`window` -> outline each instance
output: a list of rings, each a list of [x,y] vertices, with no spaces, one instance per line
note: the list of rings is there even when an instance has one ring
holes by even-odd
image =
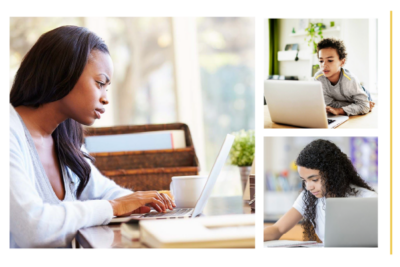
[[[202,99],[204,114],[204,122],[206,161],[207,168],[209,171],[216,158],[226,134],[244,129],[254,129],[255,110],[254,79],[254,49],[255,45],[254,28],[254,19],[250,18],[198,18],[197,23],[199,58],[199,65],[201,76]],[[239,172],[236,167],[225,168],[225,173],[221,174],[215,188],[214,193],[220,195],[236,195],[241,194],[241,188]]]

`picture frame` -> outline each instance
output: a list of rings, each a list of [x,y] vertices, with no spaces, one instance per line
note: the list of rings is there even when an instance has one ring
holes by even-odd
[[[285,51],[289,51],[292,50],[292,44],[286,44],[285,49]]]
[[[298,30],[297,32],[300,33],[304,33],[306,28],[307,28],[309,23],[309,19],[299,19]]]

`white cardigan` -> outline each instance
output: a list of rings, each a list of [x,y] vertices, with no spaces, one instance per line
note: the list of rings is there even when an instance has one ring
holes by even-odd
[[[15,109],[10,104],[10,247],[70,247],[72,240],[80,228],[106,224],[113,218],[113,211],[111,205],[107,200],[114,199],[132,193],[132,191],[122,188],[109,179],[103,176],[91,162],[91,174],[90,179],[81,196],[79,201],[62,201],[58,204],[49,204],[41,198],[35,186],[36,177],[24,128]],[[80,179],[68,169],[74,186],[73,193],[77,187]]]

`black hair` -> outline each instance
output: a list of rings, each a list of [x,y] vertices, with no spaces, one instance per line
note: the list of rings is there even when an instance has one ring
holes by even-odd
[[[323,191],[324,196],[335,197],[344,197],[352,195],[356,195],[359,191],[349,186],[352,185],[374,191],[359,175],[347,155],[340,150],[334,143],[326,140],[319,139],[312,142],[305,147],[300,153],[296,161],[297,165],[310,169],[319,170],[324,190]],[[317,198],[310,192],[306,188],[304,181],[302,185],[304,194],[303,199],[305,207],[302,226],[304,231],[303,234],[305,240],[316,240],[315,228],[316,224],[315,220],[316,216],[316,207],[318,198]]]
[[[109,54],[108,48],[102,39],[86,28],[74,26],[62,26],[43,34],[25,56],[16,74],[10,93],[10,103],[15,107],[21,106],[38,107],[44,104],[59,100],[66,96],[73,89],[89,60],[90,54],[93,50],[97,50]],[[89,163],[84,159],[87,158],[93,161],[92,157],[81,150],[84,138],[82,125],[73,119],[69,118],[60,124],[52,134],[54,141],[58,159],[62,168],[66,166],[70,168],[80,179],[76,194],[78,199],[89,181],[91,170]]]
[[[339,58],[339,60],[346,59],[347,55],[346,48],[342,40],[338,40],[333,38],[324,38],[326,39],[322,39],[317,45],[317,57],[319,57],[319,52],[321,49],[328,48],[332,48],[336,50],[338,54]]]

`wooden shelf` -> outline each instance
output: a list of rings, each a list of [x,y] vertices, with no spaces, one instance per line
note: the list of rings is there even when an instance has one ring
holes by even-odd
[[[295,56],[296,58],[297,51],[293,50],[291,51],[278,51],[278,61],[295,61]],[[298,52],[299,61],[300,60],[310,60],[311,58],[311,51],[307,50],[302,50]]]
[[[322,29],[323,34],[328,33],[338,32],[340,31],[340,27],[338,26],[336,27],[330,28],[323,30]],[[295,37],[306,36],[307,34],[307,32],[303,32],[305,33],[292,33],[289,35]]]

